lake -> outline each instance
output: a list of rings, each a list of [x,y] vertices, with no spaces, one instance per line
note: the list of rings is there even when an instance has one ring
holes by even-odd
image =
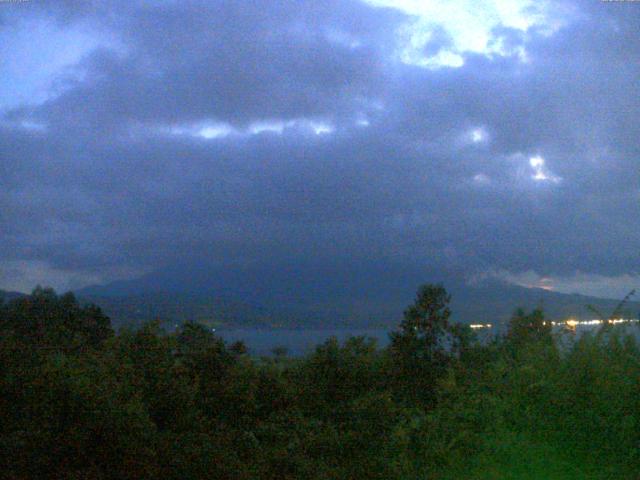
[[[382,329],[342,329],[314,329],[310,330],[298,329],[250,329],[216,330],[215,333],[229,343],[241,340],[247,345],[250,354],[259,356],[270,355],[272,350],[277,347],[286,347],[289,355],[300,356],[313,351],[317,345],[323,343],[334,335],[341,343],[352,336],[366,336],[376,339],[380,347],[388,346],[389,340],[389,331]]]
[[[386,347],[389,343],[389,334],[391,330],[381,328],[361,329],[335,328],[337,329],[313,329],[309,330],[299,329],[233,329],[229,330],[219,329],[214,333],[229,343],[241,340],[247,345],[250,354],[259,356],[270,355],[273,349],[277,347],[286,347],[290,356],[301,356],[311,352],[319,345],[334,335],[342,343],[350,337],[359,336],[364,336],[376,339],[378,347]],[[479,338],[485,338],[489,336],[489,332],[477,332]]]
[[[319,345],[334,335],[342,343],[350,337],[357,336],[364,336],[376,339],[378,347],[386,347],[389,343],[389,334],[391,330],[382,328],[358,329],[341,328],[327,329],[267,329],[248,328],[244,329],[218,329],[214,333],[229,343],[241,340],[248,346],[250,355],[262,356],[271,355],[274,348],[279,347],[285,347],[291,356],[301,356],[311,352]],[[480,341],[484,341],[496,334],[497,328],[479,330],[476,333]],[[577,331],[578,337],[581,333],[590,332],[595,332],[599,325],[577,325]],[[617,325],[616,328],[622,328],[640,340],[640,329],[634,328],[630,325]],[[560,327],[553,327],[556,332],[560,332]]]

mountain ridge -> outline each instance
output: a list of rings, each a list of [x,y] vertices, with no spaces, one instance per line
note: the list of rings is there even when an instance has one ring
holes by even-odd
[[[542,289],[524,287],[493,279],[470,283],[451,274],[443,274],[440,282],[435,274],[421,275],[417,272],[384,272],[369,276],[369,272],[338,276],[319,269],[311,272],[299,270],[281,271],[231,271],[206,273],[202,271],[186,280],[180,274],[171,279],[166,271],[126,281],[77,290],[78,297],[98,304],[119,324],[137,323],[144,320],[144,313],[172,324],[188,320],[197,320],[215,327],[282,327],[297,328],[374,327],[393,328],[400,322],[404,309],[413,302],[416,289],[423,283],[442,283],[451,295],[452,320],[466,324],[487,323],[504,326],[517,308],[528,310],[541,307],[549,320],[590,319],[595,315],[586,307],[591,304],[608,316],[621,301],[578,294],[568,294]],[[625,305],[626,315],[637,317],[640,303],[631,301]]]

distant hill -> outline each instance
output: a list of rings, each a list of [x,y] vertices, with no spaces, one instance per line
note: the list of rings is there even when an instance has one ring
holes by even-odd
[[[498,326],[506,324],[516,308],[532,309],[541,306],[549,319],[558,320],[569,318],[588,319],[595,317],[585,306],[592,305],[606,315],[610,314],[620,299],[605,299],[522,287],[494,280],[471,285],[458,276],[419,271],[382,269],[378,271],[351,269],[331,270],[318,267],[314,269],[257,269],[235,270],[214,269],[164,270],[138,279],[87,288],[77,292],[79,299],[99,304],[113,320],[115,325],[135,325],[145,320],[160,318],[170,325],[187,320],[196,320],[214,327],[290,327],[298,328],[369,327],[394,328],[401,320],[404,309],[412,303],[418,286],[427,282],[442,282],[452,296],[452,320],[464,323],[491,323]],[[628,302],[625,307],[625,316],[639,317],[640,302]]]
[[[16,298],[20,298],[20,297],[24,296],[24,294],[19,292],[8,291],[0,290],[0,301],[8,302]]]
[[[276,325],[276,320],[263,308],[215,296],[209,296],[171,292],[150,292],[130,295],[106,296],[80,294],[78,297],[81,303],[93,303],[100,306],[111,319],[114,327],[137,327],[146,321],[158,319],[169,329],[187,320],[195,321],[214,328],[222,326],[247,327],[271,327]]]
[[[610,315],[622,299],[606,299],[574,294],[566,294],[535,288],[529,288],[498,282],[488,282],[480,285],[451,289],[452,297],[452,310],[458,319],[467,323],[491,323],[499,325],[506,325],[516,307],[528,310],[539,307],[544,310],[546,318],[553,320],[564,320],[571,318],[582,320],[593,319],[597,317],[587,306],[592,306],[606,316]],[[622,313],[626,318],[638,318],[640,310],[640,302],[629,301],[623,306]]]

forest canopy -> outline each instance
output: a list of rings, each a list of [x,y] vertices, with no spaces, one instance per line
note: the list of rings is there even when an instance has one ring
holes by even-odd
[[[488,342],[478,342],[468,327],[450,323],[449,295],[441,284],[421,287],[386,349],[378,347],[373,339],[355,336],[341,344],[333,337],[302,358],[289,358],[284,350],[274,357],[252,357],[241,342],[230,345],[214,335],[210,328],[189,321],[175,332],[166,334],[153,321],[138,329],[115,332],[98,306],[81,306],[72,294],[58,296],[53,290],[38,288],[30,295],[0,305],[0,461],[2,478],[139,479],[328,479],[635,478],[640,462],[637,446],[640,439],[640,351],[634,337],[617,327],[579,336],[549,329],[541,310],[515,312],[507,333]]]

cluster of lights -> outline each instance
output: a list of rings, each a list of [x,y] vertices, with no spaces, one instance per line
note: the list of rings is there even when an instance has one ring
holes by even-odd
[[[574,328],[580,325],[590,325],[611,324],[632,323],[636,323],[640,321],[637,319],[633,319],[617,318],[615,319],[603,320],[597,319],[581,321],[570,319],[565,322],[561,322],[557,324],[564,323],[571,328]],[[557,323],[551,322],[555,325]]]
[[[542,325],[561,326],[566,326],[573,330],[578,326],[587,326],[605,324],[639,323],[640,319],[634,319],[616,318],[614,319],[604,320],[596,319],[580,321],[573,319],[569,319],[565,321],[544,321]],[[473,324],[469,325],[471,329],[482,329],[493,328],[492,324],[488,323],[486,324]]]

